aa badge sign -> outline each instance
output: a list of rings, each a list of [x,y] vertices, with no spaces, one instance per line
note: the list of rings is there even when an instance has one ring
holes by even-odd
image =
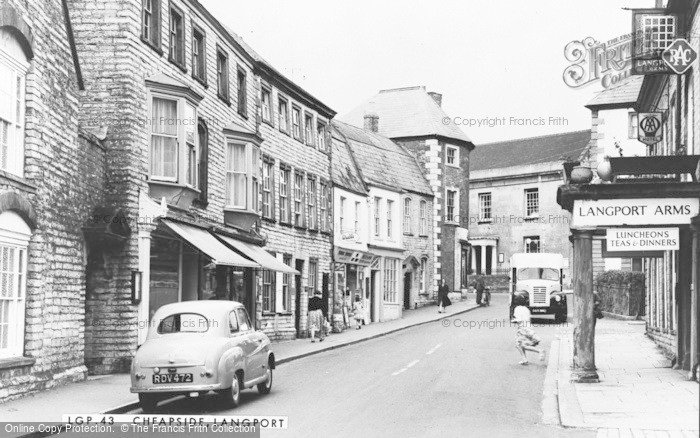
[[[639,113],[638,118],[638,140],[644,144],[651,145],[658,143],[662,140],[662,113],[658,112],[652,113]]]

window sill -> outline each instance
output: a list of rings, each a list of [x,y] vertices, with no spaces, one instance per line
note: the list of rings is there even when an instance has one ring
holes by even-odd
[[[273,128],[275,127],[273,122],[270,120],[264,118],[262,119],[263,123],[264,123]]]
[[[493,220],[491,219],[481,219],[476,223],[481,224],[492,224],[493,222]]]
[[[280,128],[279,131],[284,134],[288,136],[290,136],[290,134],[287,130]]]
[[[262,216],[261,219],[265,222],[270,223],[274,223],[278,222],[273,218]]]
[[[293,228],[293,225],[291,223],[285,222],[280,221],[279,224],[286,227]]]
[[[453,220],[445,220],[444,223],[446,225],[457,226],[461,225],[459,223]]]
[[[415,235],[411,232],[404,232],[403,235],[406,236],[413,236]]]
[[[298,230],[302,230],[306,231],[308,229],[304,226],[296,225],[294,225],[294,228]]]
[[[445,166],[453,168],[460,169],[460,166],[456,164],[453,164],[445,163]]]
[[[8,369],[32,366],[36,363],[36,359],[22,356],[17,357],[3,358],[0,359],[0,369]]]
[[[430,237],[426,234],[420,234],[419,237],[422,238],[427,238]]]
[[[188,73],[187,68],[184,64],[177,61],[171,57],[169,55],[168,60],[168,61],[179,69],[184,73]]]
[[[229,98],[225,96],[220,94],[221,93],[217,93],[217,97],[222,101],[229,106],[231,106],[231,102]]]
[[[524,221],[529,222],[534,221],[538,221],[540,218],[540,216],[538,215],[534,216],[528,216],[523,218]]]
[[[244,110],[244,111],[239,110],[237,111],[238,115],[239,115],[245,119],[248,120],[248,115],[247,111]]]
[[[146,39],[142,36],[141,37],[141,41],[143,42],[153,50],[160,56],[164,55],[163,54],[163,50],[157,45],[151,41]]]
[[[20,188],[24,190],[28,191],[32,193],[36,193],[38,187],[30,183],[24,178],[3,170],[0,170],[0,180],[5,179],[17,184],[21,186]]]
[[[207,82],[205,78],[201,78],[193,73],[192,76],[192,78],[206,89],[210,88],[209,87]]]

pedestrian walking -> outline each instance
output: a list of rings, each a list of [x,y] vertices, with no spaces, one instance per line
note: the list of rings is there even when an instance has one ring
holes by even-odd
[[[535,348],[540,344],[541,340],[531,328],[531,314],[527,306],[525,297],[521,295],[514,296],[516,306],[513,313],[514,317],[513,322],[516,322],[518,326],[516,334],[516,347],[521,355],[520,365],[526,365],[529,363],[527,358],[526,351],[530,351],[539,353],[539,358],[542,363],[545,359],[545,349]]]
[[[360,330],[364,322],[364,307],[361,299],[359,295],[356,295],[353,307],[354,315],[355,320],[357,325],[356,330]]]
[[[309,317],[308,315],[310,333],[311,337],[311,342],[316,342],[315,335],[317,331],[319,334],[319,342],[323,341],[325,337],[325,333],[324,333],[326,325],[327,306],[322,297],[321,292],[315,291],[314,296],[309,299],[308,305]]]
[[[476,292],[476,304],[481,306],[483,294],[486,287],[484,281],[482,277],[478,277],[475,281],[474,283],[474,287]]]
[[[442,313],[446,312],[446,307],[452,304],[448,296],[450,290],[446,283],[444,279],[443,279],[440,286],[438,290],[438,302],[439,308],[437,312]]]

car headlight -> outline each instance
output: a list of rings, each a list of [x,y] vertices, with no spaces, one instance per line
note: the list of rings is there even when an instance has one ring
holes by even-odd
[[[555,295],[554,298],[556,302],[560,302],[561,300],[562,299],[560,295]]]
[[[153,370],[153,371],[155,374],[159,374],[160,373],[160,369],[159,367],[155,367]]]

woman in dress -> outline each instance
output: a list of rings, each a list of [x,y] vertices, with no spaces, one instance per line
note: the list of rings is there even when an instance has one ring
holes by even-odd
[[[323,299],[321,292],[315,290],[314,296],[308,300],[308,311],[309,326],[311,338],[311,342],[316,342],[315,335],[317,331],[319,334],[319,343],[325,339],[324,328],[325,315],[327,311],[326,304]]]

